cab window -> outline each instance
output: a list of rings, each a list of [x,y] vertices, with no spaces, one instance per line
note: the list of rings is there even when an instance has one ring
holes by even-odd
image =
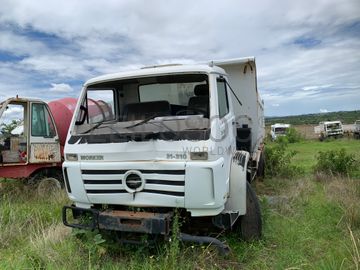
[[[35,137],[44,137],[51,138],[55,137],[56,134],[54,125],[52,119],[48,110],[45,104],[37,103],[33,103],[31,109],[31,135]]]
[[[226,83],[224,79],[217,79],[217,87],[218,101],[219,117],[221,118],[225,116],[229,111],[229,104],[228,100]]]

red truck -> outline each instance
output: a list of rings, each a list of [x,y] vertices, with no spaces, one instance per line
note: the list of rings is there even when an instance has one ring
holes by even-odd
[[[39,184],[38,188],[51,186],[62,187],[63,179],[61,166],[63,159],[63,150],[68,130],[77,101],[75,98],[65,98],[46,103],[40,100],[16,97],[10,98],[0,103],[0,178],[4,178],[27,179],[30,183]]]

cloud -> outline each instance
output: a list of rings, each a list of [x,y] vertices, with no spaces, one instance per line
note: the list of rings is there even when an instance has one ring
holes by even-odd
[[[20,56],[22,58],[31,55],[37,55],[43,53],[47,50],[46,45],[36,40],[32,40],[25,36],[20,35],[9,29],[2,30],[0,30],[1,39],[0,40],[0,50],[16,56]]]
[[[272,0],[245,2],[233,0],[226,1],[220,6],[213,7],[204,0],[194,2],[189,0],[179,1],[133,1],[69,1],[41,0],[37,1],[3,0],[0,14],[0,98],[7,97],[17,93],[22,96],[41,97],[49,100],[69,95],[78,96],[82,83],[91,77],[155,64],[203,62],[209,60],[231,58],[253,55],[257,57],[258,88],[265,102],[265,115],[318,112],[320,106],[344,110],[359,109],[360,99],[360,79],[358,75],[360,70],[360,7],[358,0],[328,1],[317,0],[293,1],[279,0],[275,6]],[[59,81],[71,87],[75,91],[49,91],[49,85]]]
[[[24,107],[21,105],[9,104],[6,109],[3,113],[0,120],[1,120],[0,124],[3,123],[7,124],[11,122],[13,120],[23,120],[24,118]]]
[[[311,86],[307,86],[302,88],[302,90],[307,91],[312,90],[325,89],[333,86],[333,84],[325,84],[327,85],[323,85],[317,86],[319,85]]]
[[[330,112],[326,109],[320,109],[320,113],[325,113]]]
[[[65,93],[72,92],[73,90],[73,89],[69,84],[63,83],[55,84],[57,83],[52,83],[52,88],[51,86],[50,91],[57,92],[61,92]]]
[[[294,40],[294,44],[298,45],[305,48],[312,48],[321,44],[322,41],[315,38],[307,37],[300,37]]]
[[[23,107],[19,105],[8,105],[8,108],[4,111],[4,115],[10,116],[11,115],[18,115],[24,112]]]

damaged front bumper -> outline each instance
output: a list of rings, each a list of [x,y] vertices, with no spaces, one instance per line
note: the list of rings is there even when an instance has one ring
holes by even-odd
[[[70,227],[74,228],[96,230],[94,229],[134,233],[141,233],[157,235],[169,236],[171,231],[171,223],[173,216],[173,212],[163,213],[141,212],[114,210],[103,210],[89,209],[72,206],[64,206],[62,210],[62,217],[64,225]],[[201,244],[207,244],[216,246],[218,250],[221,254],[228,254],[230,250],[228,246],[216,238],[205,236],[198,236],[181,233],[178,236],[180,241],[189,242],[195,242]],[[70,222],[68,218],[70,213],[71,213],[75,222]]]
[[[168,235],[170,232],[170,224],[172,213],[160,213],[138,212],[129,211],[107,210],[100,211],[95,209],[88,209],[71,206],[63,206],[62,215],[64,225],[75,228],[86,229],[98,229],[116,231],[155,234]],[[71,210],[73,217],[79,221],[79,217],[83,217],[83,222],[73,223],[69,222],[68,215]]]

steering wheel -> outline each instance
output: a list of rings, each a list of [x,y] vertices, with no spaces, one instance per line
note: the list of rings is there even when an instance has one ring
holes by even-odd
[[[205,117],[207,114],[208,113],[204,110],[196,108],[191,108],[193,109],[186,109],[180,110],[176,112],[176,116],[181,115],[195,115],[197,112],[203,114]],[[191,113],[188,113],[189,112]]]

